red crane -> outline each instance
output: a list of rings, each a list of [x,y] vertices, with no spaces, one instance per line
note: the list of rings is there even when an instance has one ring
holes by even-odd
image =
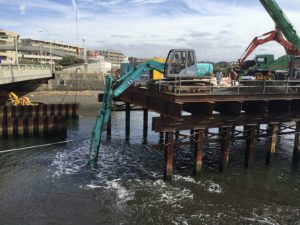
[[[288,55],[290,55],[295,56],[300,55],[300,50],[296,48],[293,44],[286,40],[282,35],[279,28],[275,30],[270,32],[268,32],[260,36],[254,38],[253,40],[247,48],[240,59],[238,61],[240,65],[241,66],[248,56],[255,50],[257,46],[264,44],[271,41],[275,41],[277,42],[284,47]],[[265,38],[260,38],[263,37]]]

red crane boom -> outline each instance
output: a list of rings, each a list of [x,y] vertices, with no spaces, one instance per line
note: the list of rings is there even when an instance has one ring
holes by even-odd
[[[277,42],[284,47],[288,55],[290,55],[295,56],[300,55],[300,50],[296,48],[293,44],[286,40],[282,35],[279,28],[275,30],[270,32],[268,32],[260,36],[254,38],[253,40],[247,48],[240,59],[238,61],[241,66],[243,63],[251,53],[255,50],[257,46],[264,44],[271,41],[275,41]],[[263,37],[265,38],[260,38]]]

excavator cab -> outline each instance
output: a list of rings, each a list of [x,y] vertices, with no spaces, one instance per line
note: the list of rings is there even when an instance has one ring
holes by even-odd
[[[165,70],[164,68],[165,74],[165,78],[186,77],[196,76],[197,74],[197,66],[196,62],[197,62],[196,58],[195,51],[191,49],[173,49],[169,51],[167,59],[165,65]]]
[[[300,77],[300,56],[292,56],[291,59],[289,71],[289,78],[295,79],[295,78],[299,79]]]

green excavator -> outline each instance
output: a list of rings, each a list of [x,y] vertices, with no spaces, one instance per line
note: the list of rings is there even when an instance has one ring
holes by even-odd
[[[112,105],[112,99],[119,96],[121,94],[144,74],[149,71],[155,70],[163,74],[163,79],[185,78],[197,78],[197,62],[196,58],[195,51],[191,49],[173,49],[170,50],[167,58],[166,63],[162,63],[155,61],[147,61],[137,66],[136,68],[132,69],[126,74],[119,79],[114,81],[112,75],[106,76],[104,92],[102,102],[102,106],[97,117],[95,125],[93,129],[92,134],[89,151],[90,157],[88,164],[96,167],[99,153],[102,131],[106,129],[108,121],[110,117]]]

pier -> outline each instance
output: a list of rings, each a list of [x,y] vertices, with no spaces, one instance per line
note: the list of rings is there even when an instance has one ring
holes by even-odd
[[[297,163],[300,151],[300,114],[300,90],[299,81],[265,81],[241,81],[238,86],[217,88],[210,84],[205,86],[172,84],[168,86],[161,84],[133,85],[120,95],[116,100],[125,102],[124,110],[126,114],[125,128],[126,138],[130,137],[130,111],[133,106],[138,106],[143,112],[143,137],[147,139],[148,121],[148,111],[152,111],[161,115],[152,119],[152,130],[160,134],[163,139],[161,143],[151,146],[154,148],[165,149],[165,178],[168,180],[172,178],[173,164],[173,150],[174,146],[193,145],[195,150],[194,159],[194,175],[200,176],[202,168],[203,143],[220,143],[221,148],[219,152],[219,165],[220,171],[228,170],[230,158],[229,151],[230,142],[243,139],[246,143],[244,158],[244,168],[250,168],[253,161],[253,156],[256,138],[267,138],[269,143],[266,147],[266,154],[265,163],[269,164],[276,151],[276,145],[277,135],[295,134],[293,161]],[[107,133],[111,135],[111,124],[108,125]],[[218,132],[212,132],[212,128],[217,128]],[[190,131],[188,135],[182,133],[182,131]],[[99,95],[99,102],[103,97]]]

